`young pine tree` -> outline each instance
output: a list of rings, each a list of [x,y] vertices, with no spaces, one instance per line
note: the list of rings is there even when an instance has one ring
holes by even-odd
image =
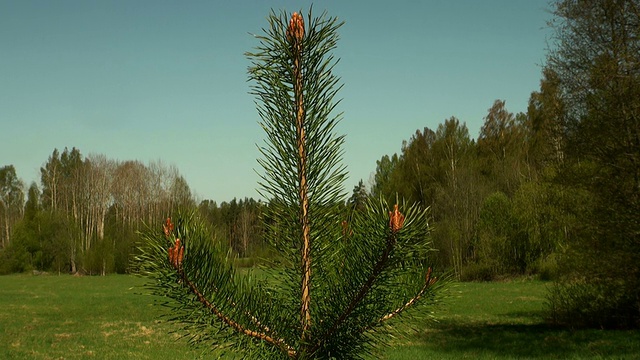
[[[251,62],[249,72],[262,126],[268,136],[260,148],[262,158],[261,193],[269,202],[264,215],[267,242],[281,255],[271,266],[256,273],[237,272],[226,250],[213,241],[202,222],[194,215],[183,215],[175,224],[168,218],[163,231],[145,233],[146,243],[139,258],[141,271],[153,280],[149,285],[154,293],[167,299],[165,304],[170,308],[170,319],[186,325],[186,332],[193,342],[240,351],[245,357],[307,359],[358,359],[370,354],[393,328],[389,323],[406,318],[406,310],[423,309],[432,302],[438,286],[429,266],[431,246],[426,212],[415,207],[396,204],[392,208],[383,201],[367,200],[365,211],[350,212],[345,211],[343,183],[347,173],[341,163],[343,136],[336,136],[334,131],[341,115],[334,115],[335,97],[341,86],[331,71],[337,61],[330,52],[335,48],[341,23],[325,14],[317,18],[308,17],[306,23],[300,13],[269,15],[269,26],[258,39],[260,43],[255,52],[247,54]]]

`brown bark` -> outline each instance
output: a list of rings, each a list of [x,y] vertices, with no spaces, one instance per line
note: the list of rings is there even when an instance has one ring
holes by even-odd
[[[306,171],[307,167],[306,141],[305,126],[305,114],[303,90],[302,63],[302,58],[304,27],[302,16],[296,13],[293,13],[287,32],[287,38],[291,44],[293,53],[293,75],[298,155],[300,220],[302,232],[302,257],[301,314],[302,338],[306,339],[311,323],[310,307],[311,297],[310,293],[311,265],[311,246],[309,216],[309,205],[307,175]]]

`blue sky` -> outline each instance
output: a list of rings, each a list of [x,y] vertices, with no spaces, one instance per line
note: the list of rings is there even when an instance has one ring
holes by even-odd
[[[310,1],[56,1],[0,1],[0,166],[12,164],[26,184],[39,180],[39,169],[55,148],[76,147],[85,155],[101,153],[114,160],[160,161],[177,166],[199,199],[230,200],[234,197],[256,197],[258,145],[264,137],[247,80],[248,59],[243,55],[258,43],[249,33],[260,33],[270,9],[293,11],[309,9]],[[531,92],[538,90],[550,32],[545,26],[550,17],[547,0],[474,0],[372,1],[315,1],[314,13],[326,12],[347,22],[340,30],[340,41],[334,54],[341,59],[335,71],[344,84],[338,109],[345,113],[337,131],[346,135],[344,162],[351,176],[344,186],[348,194],[361,178],[367,183],[382,155],[396,153],[417,129],[433,128],[453,115],[467,124],[472,137],[476,138],[486,113],[496,99],[504,99],[509,112],[524,112]]]

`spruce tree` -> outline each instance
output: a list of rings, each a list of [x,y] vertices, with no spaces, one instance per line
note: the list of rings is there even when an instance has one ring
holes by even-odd
[[[336,96],[341,84],[332,71],[337,62],[331,53],[338,41],[337,31],[342,23],[326,14],[314,18],[309,14],[305,23],[301,14],[272,13],[268,16],[269,25],[258,38],[259,46],[247,55],[251,62],[249,75],[266,139],[259,147],[261,172],[260,193],[269,201],[263,216],[266,240],[280,255],[267,267],[258,271],[237,271],[227,250],[212,238],[205,225],[195,214],[182,214],[175,222],[168,218],[162,231],[150,231],[144,235],[145,243],[138,258],[141,273],[150,278],[149,286],[153,293],[164,297],[170,319],[185,325],[185,332],[193,342],[242,352],[244,357],[305,359],[318,358],[359,359],[371,354],[395,327],[389,325],[432,303],[439,286],[429,264],[431,248],[427,211],[401,203],[390,206],[383,200],[367,200],[365,210],[351,213],[344,208],[345,195],[343,184],[347,174],[341,160],[344,137],[334,133],[342,114],[335,114]]]

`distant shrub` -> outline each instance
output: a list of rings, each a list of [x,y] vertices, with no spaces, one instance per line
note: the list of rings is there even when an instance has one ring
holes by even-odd
[[[489,264],[485,262],[478,263],[472,263],[465,265],[462,269],[460,279],[462,281],[490,281],[494,280],[497,274],[495,265]]]
[[[638,315],[637,300],[626,295],[630,292],[625,291],[623,284],[615,281],[594,283],[578,280],[570,282],[565,281],[554,285],[550,290],[549,301],[550,318],[557,324],[568,325],[576,328],[585,327],[612,328],[637,328],[640,324],[638,324]],[[633,313],[636,316],[628,316]]]
[[[548,281],[557,280],[559,271],[558,267],[557,258],[554,253],[544,258],[539,259],[529,270],[529,274],[536,274],[539,280]]]

